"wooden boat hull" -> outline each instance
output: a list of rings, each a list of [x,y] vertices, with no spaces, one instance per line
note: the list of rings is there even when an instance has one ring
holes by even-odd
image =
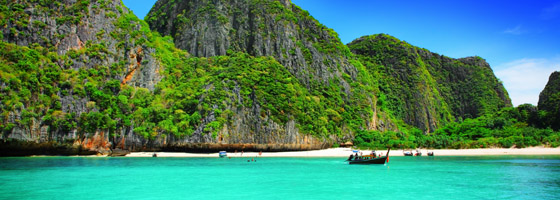
[[[385,156],[378,157],[373,159],[371,155],[362,156],[361,159],[347,160],[349,163],[350,164],[385,164],[385,162],[388,162],[389,152],[390,152],[390,148],[389,148]]]
[[[125,156],[130,153],[128,150],[118,149],[111,149],[111,153],[110,156],[115,157],[121,156]]]
[[[349,164],[385,164],[386,160],[387,160],[387,156],[384,156],[380,157],[371,159],[355,160],[353,160],[349,161]]]

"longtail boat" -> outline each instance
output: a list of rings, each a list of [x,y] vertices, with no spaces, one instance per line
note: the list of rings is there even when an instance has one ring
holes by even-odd
[[[386,156],[376,157],[373,155],[358,156],[358,157],[352,159],[348,159],[349,164],[385,164],[386,161],[387,163],[389,158],[390,147],[387,152]]]

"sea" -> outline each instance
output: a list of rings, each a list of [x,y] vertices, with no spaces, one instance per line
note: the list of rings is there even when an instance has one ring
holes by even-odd
[[[277,158],[269,157],[215,158],[169,158],[157,157],[153,158],[109,157],[32,157],[0,158],[0,199],[155,199],[365,199],[538,199],[560,199],[560,156],[437,156],[431,157],[391,157],[386,165],[349,165],[344,158]]]

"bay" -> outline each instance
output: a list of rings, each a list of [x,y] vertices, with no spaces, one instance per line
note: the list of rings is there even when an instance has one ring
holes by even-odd
[[[0,158],[0,199],[253,199],[504,199],[560,199],[560,156],[459,156],[437,157],[391,157],[390,162],[385,165],[349,165],[340,158],[257,158],[254,162],[247,158],[182,158],[72,157],[44,157]]]

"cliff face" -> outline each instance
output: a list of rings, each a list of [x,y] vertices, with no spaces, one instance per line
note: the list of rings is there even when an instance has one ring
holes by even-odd
[[[136,40],[146,37],[145,30],[141,32],[139,24],[130,25],[124,24],[136,17],[124,7],[120,1],[102,1],[96,2],[82,1],[78,2],[72,1],[42,1],[34,3],[27,1],[12,1],[2,6],[3,17],[1,30],[3,41],[21,46],[40,46],[51,52],[56,52],[59,56],[66,55],[70,57],[71,63],[61,63],[64,59],[59,59],[57,64],[62,68],[83,69],[90,69],[100,66],[109,67],[117,63],[120,71],[124,72],[107,78],[113,78],[133,86],[144,87],[154,90],[154,85],[162,78],[156,71],[160,67],[152,56],[154,48],[145,48],[144,42]],[[135,31],[135,33],[125,33],[125,31]]]
[[[0,155],[111,153],[116,148],[134,151],[187,151],[252,150],[276,151],[317,149],[329,147],[334,143],[351,141],[356,133],[371,130],[398,132],[400,127],[393,121],[401,119],[426,131],[431,131],[443,124],[461,117],[474,117],[510,104],[507,94],[486,63],[479,58],[450,59],[407,44],[384,35],[361,38],[349,45],[355,55],[339,39],[335,32],[320,24],[307,13],[288,1],[262,0],[219,1],[215,0],[189,1],[159,0],[151,10],[145,22],[138,19],[118,0],[78,1],[4,1],[0,6],[0,92],[3,97],[0,106]]]
[[[340,85],[343,92],[347,95],[351,95],[351,89],[350,82],[342,78],[343,74],[350,76],[352,82],[356,81],[359,72],[355,66],[349,63],[350,51],[339,40],[337,33],[321,24],[305,11],[285,0],[252,0],[216,1],[212,0],[190,1],[159,0],[155,5],[145,19],[152,29],[164,35],[168,35],[174,38],[176,47],[186,50],[191,54],[198,57],[209,57],[228,54],[228,52],[246,52],[253,56],[272,56],[280,63],[304,85],[309,89],[318,89],[323,85],[329,86],[331,81],[336,85]]]
[[[1,78],[2,95],[10,97],[1,102],[2,152],[20,151],[32,153],[57,152],[52,149],[70,149],[61,152],[74,154],[95,152],[108,153],[115,147],[134,151],[145,150],[214,151],[247,148],[257,150],[300,150],[324,148],[342,140],[350,140],[355,130],[394,130],[395,126],[385,114],[377,111],[371,77],[359,62],[349,58],[350,52],[346,46],[342,45],[334,32],[321,25],[304,11],[287,2],[268,1],[234,2],[201,2],[194,7],[192,2],[186,2],[193,14],[188,19],[203,23],[204,27],[192,26],[196,34],[203,33],[204,37],[193,39],[201,50],[191,51],[198,56],[213,56],[208,58],[188,57],[188,53],[175,48],[171,38],[152,33],[145,22],[138,20],[119,0],[109,1],[38,1],[12,1],[1,6],[2,39]],[[214,34],[224,30],[238,33],[234,40]],[[237,13],[226,20],[214,11],[228,7],[228,14]],[[172,30],[183,30],[189,24],[182,18]],[[192,46],[186,39],[176,39],[178,46]],[[154,10],[160,5],[166,5],[166,0],[155,5]],[[229,45],[224,52],[220,44]],[[214,27],[214,31],[207,31],[208,27]],[[171,8],[182,8],[178,4]],[[227,26],[219,27],[222,22]]]
[[[538,109],[547,112],[547,120],[545,123],[551,126],[553,129],[558,130],[560,129],[560,72],[556,71],[550,75],[549,80],[547,84],[539,96]]]
[[[354,59],[346,46],[341,43],[336,33],[320,24],[305,11],[287,1],[270,0],[210,1],[176,1],[160,0],[151,10],[146,19],[152,30],[173,37],[176,47],[187,51],[194,56],[213,58],[217,56],[231,57],[237,53],[246,53],[257,59],[263,56],[270,56],[287,70],[289,76],[295,78],[295,82],[305,95],[298,94],[287,99],[288,107],[274,103],[258,102],[257,107],[266,108],[264,116],[275,118],[293,118],[300,132],[325,138],[351,137],[354,131],[363,129],[372,130],[395,130],[395,126],[389,121],[384,113],[377,112],[375,91],[371,77],[360,63]],[[234,131],[251,132],[258,130],[274,130],[262,125],[270,122],[240,120],[244,127],[261,127]],[[243,118],[244,112],[234,112],[235,119]],[[239,83],[238,77],[227,77]],[[293,131],[275,130],[285,134]],[[285,126],[286,121],[280,121],[279,126]],[[250,64],[242,68],[253,68]],[[275,99],[284,99],[277,95]],[[224,130],[229,132],[233,130],[229,128]]]
[[[162,77],[159,72],[162,66],[154,56],[155,48],[147,45],[149,29],[142,30],[139,22],[134,15],[125,8],[120,1],[4,1],[0,7],[0,37],[2,41],[0,64],[1,68],[0,83],[3,100],[0,106],[2,113],[0,117],[3,142],[10,140],[28,142],[38,142],[72,148],[105,152],[111,148],[110,135],[127,133],[126,128],[109,131],[108,124],[103,127],[103,122],[97,123],[93,129],[85,130],[83,124],[89,114],[95,113],[102,117],[115,119],[115,121],[105,120],[113,126],[121,126],[127,123],[122,119],[113,118],[117,113],[104,112],[107,106],[98,103],[111,104],[112,99],[105,95],[117,95],[122,88],[144,87],[153,90]],[[44,145],[31,147],[37,150],[53,148]],[[99,90],[107,90],[107,94],[99,93]]]
[[[450,121],[467,118],[474,118],[484,114],[494,112],[505,106],[511,106],[511,102],[505,89],[495,76],[489,65],[482,59],[478,57],[473,57],[454,59],[436,54],[409,44],[387,35],[379,34],[380,35],[365,36],[355,40],[348,45],[353,53],[357,55],[379,83],[382,98],[386,107],[398,118],[402,119],[407,123],[428,132],[432,131]]]

